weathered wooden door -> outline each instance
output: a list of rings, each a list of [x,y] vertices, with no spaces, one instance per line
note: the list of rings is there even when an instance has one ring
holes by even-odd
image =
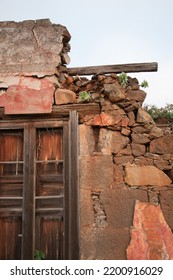
[[[35,250],[45,253],[45,259],[76,259],[79,257],[78,236],[78,188],[77,147],[77,116],[74,111],[70,116],[70,120],[66,122],[58,121],[27,121],[18,123],[1,123],[0,126],[0,224],[0,259],[33,259]]]

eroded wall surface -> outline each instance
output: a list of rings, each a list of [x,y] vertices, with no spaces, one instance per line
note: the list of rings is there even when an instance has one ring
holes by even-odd
[[[69,62],[68,56],[70,35],[64,26],[51,24],[49,20],[39,20],[20,23],[8,22],[0,23],[0,36],[4,39],[0,41],[0,97],[1,119],[12,116],[40,114],[51,114],[54,109],[63,112],[68,104],[69,111],[80,107],[79,122],[79,169],[80,194],[79,198],[80,210],[80,255],[82,259],[173,259],[173,240],[172,236],[173,224],[173,135],[171,130],[163,130],[157,127],[151,117],[142,107],[146,94],[140,86],[136,78],[129,77],[125,86],[121,84],[116,74],[104,75],[96,75],[89,79],[82,77],[68,75],[68,70],[64,65]],[[97,112],[91,109],[97,107]],[[84,113],[80,108],[85,108]]]

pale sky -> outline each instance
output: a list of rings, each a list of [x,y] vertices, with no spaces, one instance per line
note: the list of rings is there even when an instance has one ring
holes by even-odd
[[[128,74],[132,77],[137,77],[140,82],[147,80],[150,87],[146,89],[147,97],[144,103],[161,107],[173,103],[173,0],[84,0],[86,1],[76,0],[67,1],[59,0],[31,0],[27,1],[21,0],[0,0],[0,21],[21,21],[31,19],[49,18],[51,22],[64,25],[69,31],[72,37],[70,42],[71,46],[70,56],[71,60],[69,67],[111,64],[138,63],[145,62],[158,62],[158,72],[142,73],[140,74],[134,73]]]

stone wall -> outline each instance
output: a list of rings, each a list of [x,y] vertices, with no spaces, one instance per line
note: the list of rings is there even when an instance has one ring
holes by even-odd
[[[125,88],[120,85],[117,75],[96,75],[89,80],[69,77],[66,73],[63,86],[75,90],[77,97],[80,91],[86,91],[91,94],[91,100],[100,104],[100,114],[89,114],[80,119],[79,131],[80,147],[80,181],[81,255],[82,259],[173,259],[172,242],[172,235],[173,225],[171,215],[173,211],[172,197],[173,193],[172,188],[173,135],[166,130],[158,128],[148,113],[141,107],[146,95],[140,88],[137,79],[128,78],[128,83]],[[136,219],[141,226],[135,224]],[[79,97],[76,102],[81,102]]]
[[[28,21],[21,23],[0,23],[0,35],[8,44],[8,49],[6,44],[0,45],[2,54],[0,64],[0,107],[4,108],[4,115],[50,114],[57,106],[63,110],[67,104],[71,104],[71,110],[81,103],[88,113],[80,112],[79,125],[80,209],[80,254],[82,259],[173,259],[173,239],[172,235],[173,225],[173,187],[172,183],[173,177],[173,134],[169,131],[158,128],[150,116],[142,107],[146,94],[141,88],[136,78],[128,77],[127,85],[123,87],[119,82],[119,78],[116,74],[104,75],[98,74],[89,79],[77,76],[69,76],[65,64],[69,63],[68,56],[70,35],[64,26],[53,25],[48,21]],[[97,104],[98,110],[96,114],[90,109],[93,104]],[[49,32],[49,36],[44,33],[45,29]],[[31,40],[28,45],[28,35]],[[16,44],[21,46],[16,48]]]

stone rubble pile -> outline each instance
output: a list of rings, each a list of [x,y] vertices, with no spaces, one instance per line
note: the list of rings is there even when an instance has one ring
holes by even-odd
[[[124,87],[120,84],[118,75],[114,74],[106,75],[96,75],[89,79],[77,76],[73,77],[62,71],[58,78],[59,87],[55,91],[55,104],[79,103],[86,102],[80,100],[80,93],[84,92],[89,94],[90,98],[89,102],[95,102],[100,104],[100,114],[86,114],[80,122],[91,128],[84,127],[87,129],[99,127],[97,151],[104,155],[112,155],[116,172],[119,176],[116,175],[116,187],[122,185],[135,186],[170,186],[173,178],[170,179],[167,175],[169,170],[173,169],[173,134],[165,135],[162,129],[158,128],[151,117],[142,107],[146,94],[140,87],[138,80],[135,78],[128,77],[127,85]],[[148,179],[146,181],[146,175]],[[139,168],[134,167],[139,166]]]

